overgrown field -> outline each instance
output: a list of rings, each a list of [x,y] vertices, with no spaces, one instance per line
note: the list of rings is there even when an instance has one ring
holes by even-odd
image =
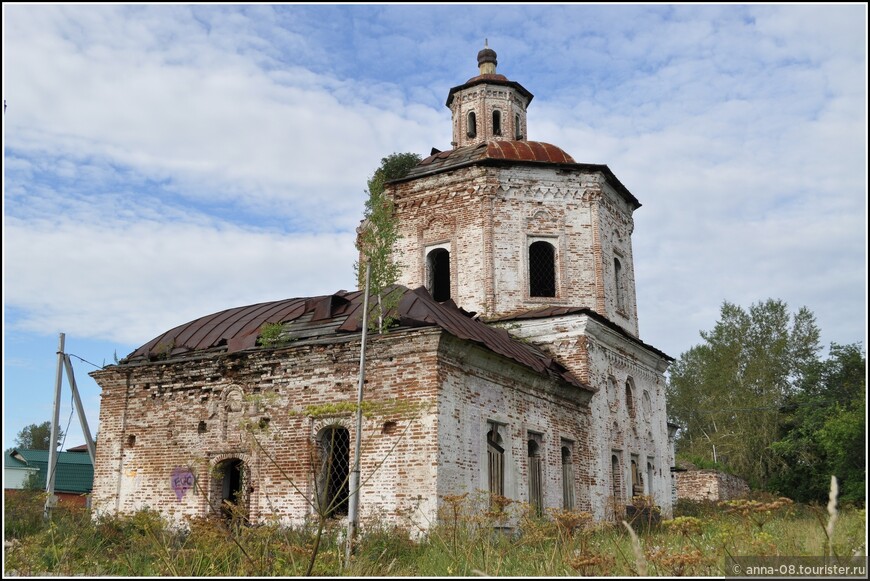
[[[770,497],[722,504],[679,503],[675,519],[655,524],[635,520],[640,547],[634,546],[628,530],[622,524],[593,522],[587,513],[555,512],[542,519],[532,515],[526,506],[513,503],[494,511],[477,506],[466,496],[446,497],[442,520],[426,538],[414,542],[407,531],[384,526],[369,526],[362,534],[351,562],[346,565],[339,526],[327,531],[314,562],[314,575],[381,576],[465,576],[482,575],[530,576],[595,575],[722,576],[725,556],[779,556],[866,555],[866,515],[864,509],[842,509],[832,527],[826,507],[803,506]],[[191,520],[187,531],[169,529],[155,512],[143,511],[131,516],[109,517],[93,520],[85,509],[56,509],[50,522],[42,520],[42,496],[36,493],[7,496],[4,501],[5,575],[168,576],[300,576],[307,572],[317,527],[237,526],[218,519]],[[500,528],[511,522],[512,529]]]

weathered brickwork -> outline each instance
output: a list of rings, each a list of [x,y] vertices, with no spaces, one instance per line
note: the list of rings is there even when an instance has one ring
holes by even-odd
[[[323,344],[293,346],[105,369],[92,374],[103,387],[100,438],[92,506],[99,512],[131,512],[148,506],[175,520],[216,513],[222,497],[221,478],[214,468],[226,460],[241,460],[245,476],[245,511],[252,522],[276,519],[296,524],[314,513],[305,497],[313,498],[317,469],[313,467],[317,437],[326,426],[341,425],[354,437],[356,431],[349,411],[317,418],[305,413],[311,406],[355,402],[358,370],[359,337]],[[366,420],[363,430],[361,520],[373,517],[403,524],[417,531],[436,522],[438,505],[444,495],[487,489],[485,422],[501,421],[510,434],[508,490],[511,497],[522,500],[528,496],[522,487],[526,431],[531,430],[546,436],[546,505],[561,506],[563,489],[560,448],[562,440],[573,442],[576,451],[574,483],[579,506],[589,507],[588,397],[583,390],[537,373],[480,347],[430,328],[375,336],[367,350],[366,402],[400,402],[411,409],[387,407]],[[188,470],[195,478],[195,487],[179,496],[171,484],[178,471]]]
[[[678,472],[676,476],[677,498],[698,501],[720,501],[736,499],[746,496],[750,491],[747,483],[738,477],[715,470],[691,470],[683,472]]]
[[[431,248],[444,247],[450,252],[451,296],[458,305],[493,318],[545,305],[589,306],[637,336],[637,321],[631,237],[633,225],[628,204],[608,186],[602,174],[590,171],[568,170],[540,164],[544,167],[473,166],[386,186],[395,201],[401,237],[396,255],[404,267],[399,282],[412,288],[430,283],[426,257]],[[532,297],[529,291],[529,245],[538,239],[552,243],[556,251],[556,297]],[[614,258],[620,260],[623,307],[618,309]]]
[[[444,387],[439,404],[440,448],[438,480],[440,489],[450,490],[452,494],[489,490],[488,473],[486,467],[486,435],[491,423],[499,424],[505,447],[504,495],[528,503],[528,442],[531,434],[540,435],[542,443],[544,507],[563,508],[563,492],[565,485],[572,488],[578,509],[591,510],[590,490],[592,485],[589,475],[594,460],[589,443],[590,410],[588,406],[589,394],[584,390],[531,373],[516,365],[505,367],[504,362],[478,348],[471,350],[464,343],[454,339],[444,341]],[[572,454],[573,476],[571,483],[563,481],[562,448],[570,444]],[[478,368],[474,374],[467,373],[471,364]]]
[[[211,470],[222,460],[235,457],[243,461],[249,486],[248,511],[252,521],[273,518],[299,522],[312,510],[290,481],[310,498],[314,487],[312,460],[316,435],[326,425],[340,424],[354,437],[355,425],[348,410],[333,417],[313,418],[301,412],[309,406],[356,401],[359,347],[357,338],[325,345],[294,346],[128,367],[111,367],[93,374],[103,388],[100,422],[100,443],[95,469],[94,506],[97,511],[131,511],[148,506],[174,518],[208,514],[216,497]],[[436,496],[433,461],[437,452],[437,416],[432,407],[438,392],[438,331],[421,330],[374,338],[369,347],[366,400],[370,402],[397,400],[422,406],[412,414],[411,426],[404,417],[376,416],[365,421],[361,472],[365,478],[384,457],[388,458],[362,491],[361,508],[392,517],[417,509],[432,516]],[[197,488],[178,500],[171,486],[171,474],[178,467],[189,467],[196,476]],[[267,429],[253,431],[259,446],[241,426],[247,421]]]
[[[590,423],[587,429],[589,447],[592,453],[589,496],[596,518],[606,518],[608,507],[629,502],[632,496],[639,494],[652,495],[665,516],[672,514],[672,500],[670,467],[674,464],[673,451],[668,442],[664,372],[668,364],[668,359],[587,315],[578,314],[558,317],[514,321],[504,324],[514,335],[528,339],[554,355],[571,371],[597,389],[590,402]],[[632,486],[631,456],[637,457],[638,473]],[[617,473],[612,470],[614,455],[618,465]]]

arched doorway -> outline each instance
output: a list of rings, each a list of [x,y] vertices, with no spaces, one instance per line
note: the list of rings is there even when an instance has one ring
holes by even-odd
[[[217,464],[215,470],[215,494],[221,515],[227,519],[246,519],[246,508],[244,483],[245,479],[245,471],[244,462],[237,458],[229,458]]]

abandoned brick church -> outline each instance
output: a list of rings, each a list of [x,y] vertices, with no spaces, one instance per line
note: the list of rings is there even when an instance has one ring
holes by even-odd
[[[452,112],[453,148],[427,157],[401,179],[388,183],[402,234],[397,254],[403,266],[395,326],[385,334],[368,335],[366,400],[374,405],[363,424],[361,520],[374,516],[423,529],[434,523],[445,496],[490,491],[536,507],[585,510],[604,520],[639,494],[650,494],[666,516],[671,513],[673,452],[666,418],[664,373],[672,358],[639,339],[632,246],[633,213],[641,204],[605,165],[579,163],[555,145],[527,140],[527,110],[533,96],[524,86],[496,72],[496,53],[487,47],[478,54],[479,74],[449,91],[447,105]],[[92,505],[99,512],[129,512],[148,506],[175,520],[217,513],[231,502],[253,523],[272,519],[295,524],[313,515],[319,490],[339,499],[329,510],[336,518],[346,513],[346,477],[353,458],[354,418],[361,339],[362,292],[339,291],[335,295],[292,299],[233,308],[180,325],[140,347],[120,362],[91,374],[103,389]]]

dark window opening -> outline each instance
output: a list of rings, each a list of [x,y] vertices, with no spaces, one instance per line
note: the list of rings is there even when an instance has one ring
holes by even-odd
[[[520,118],[519,114],[515,114],[515,132],[516,140],[522,140],[524,136],[523,137],[522,129],[520,123]]]
[[[476,137],[476,114],[473,112],[469,112],[467,118],[467,135],[470,139]]]
[[[429,286],[430,293],[434,299],[439,302],[445,301],[451,299],[450,286],[450,253],[446,249],[440,248],[436,248],[429,253],[427,259]]]
[[[543,490],[542,461],[540,453],[540,444],[534,439],[529,439],[528,444],[529,492],[529,502],[537,516],[542,516],[543,512]]]
[[[331,517],[348,514],[350,462],[350,441],[348,429],[338,426],[332,426],[324,429],[319,442],[319,449],[321,466],[317,486],[318,503],[322,512],[327,516]]]
[[[494,109],[492,118],[493,128],[493,134],[497,136],[502,136],[501,121],[501,115],[500,111]]]
[[[127,446],[131,447],[135,446],[136,440],[136,436],[131,434],[132,435],[128,435],[127,440]]]
[[[529,292],[531,297],[556,297],[555,273],[555,248],[551,243],[539,241],[529,245]]]
[[[198,426],[197,430],[199,434],[202,434],[207,432],[207,425],[205,421],[200,421],[198,425]]]

